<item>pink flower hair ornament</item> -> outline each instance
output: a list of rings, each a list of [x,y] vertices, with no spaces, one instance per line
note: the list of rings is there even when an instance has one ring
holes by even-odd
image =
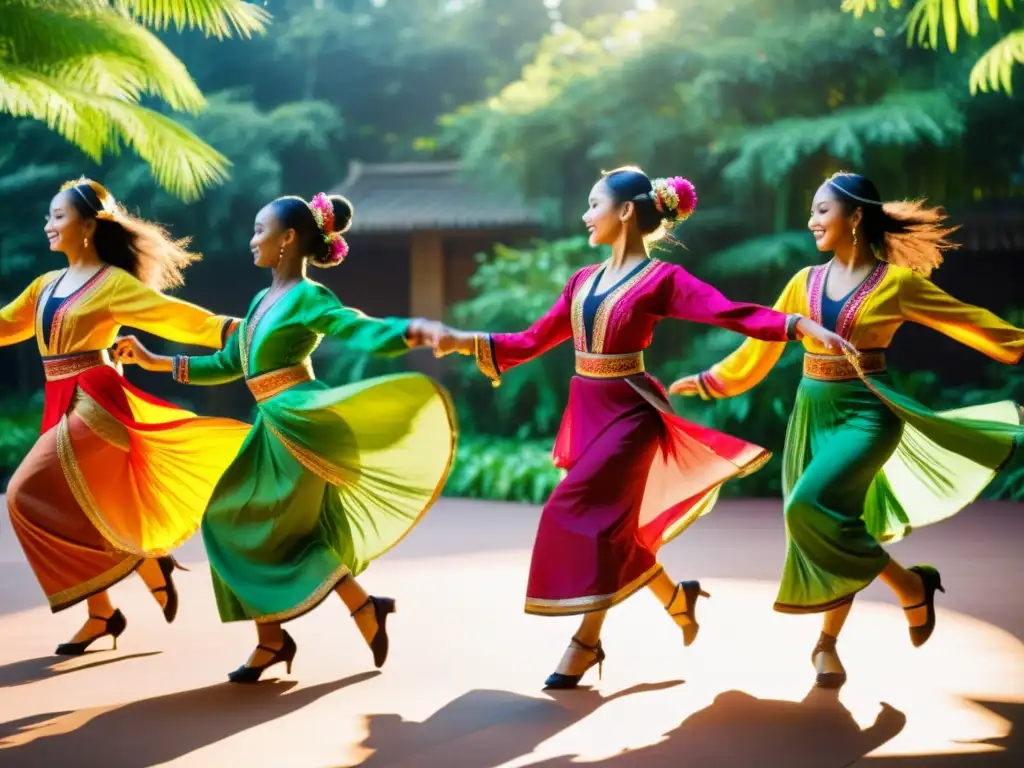
[[[328,255],[325,261],[317,262],[319,266],[328,267],[337,266],[345,259],[349,251],[348,245],[341,233],[335,231],[335,217],[333,205],[328,196],[322,192],[315,195],[307,204],[323,236],[325,242],[328,246]]]
[[[674,221],[684,221],[693,213],[697,204],[697,197],[694,185],[688,180],[679,176],[668,178],[657,178],[652,181],[652,190],[649,194],[654,203],[657,210],[667,219]]]

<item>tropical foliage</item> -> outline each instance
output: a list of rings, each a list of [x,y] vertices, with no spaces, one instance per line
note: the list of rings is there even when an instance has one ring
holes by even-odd
[[[203,189],[226,179],[228,163],[225,157],[167,115],[143,104],[144,100],[158,101],[173,112],[197,114],[205,105],[202,93],[182,63],[151,30],[194,28],[221,39],[234,34],[248,37],[263,30],[269,15],[257,4],[237,0],[0,0],[0,113],[42,121],[97,162],[127,146],[150,166],[157,183],[184,199],[195,199]]]
[[[98,175],[128,204],[190,236],[206,259],[191,269],[184,297],[239,313],[264,280],[246,251],[254,213],[269,199],[284,192],[307,194],[336,185],[353,159],[375,162],[461,158],[475,178],[541,199],[550,222],[542,240],[498,247],[480,257],[470,300],[452,309],[451,321],[464,328],[520,330],[547,310],[575,268],[604,256],[589,249],[578,224],[588,190],[602,169],[637,162],[658,175],[686,175],[696,183],[701,200],[697,213],[660,246],[660,253],[736,298],[770,303],[795,271],[820,257],[806,233],[806,210],[822,176],[844,167],[867,169],[890,199],[925,194],[946,204],[955,220],[973,204],[1022,197],[1024,114],[1004,93],[970,95],[965,87],[975,60],[999,33],[980,4],[978,36],[959,40],[957,57],[906,44],[907,10],[880,0],[856,20],[835,0],[661,0],[640,4],[632,0],[401,0],[279,0],[266,6],[275,15],[268,34],[247,39],[229,24],[233,39],[207,43],[205,27],[189,31],[188,16],[145,16],[138,8],[212,8],[215,1],[104,3],[159,38],[187,69],[204,108],[177,113],[178,125],[224,155],[232,182],[207,189],[202,204],[186,205],[154,183],[148,163],[129,154],[93,164],[39,121],[0,119],[0,303],[10,299],[42,268],[41,215],[57,184],[84,171]],[[567,394],[571,351],[559,347],[540,360],[508,372],[495,390],[466,358],[447,358],[442,365],[460,413],[461,447],[447,493],[541,500],[559,478],[549,456]],[[763,384],[744,396],[715,404],[677,399],[675,406],[687,418],[742,436],[780,453],[799,374],[800,350],[793,348]],[[937,408],[1024,395],[1024,375],[978,359],[970,381],[908,368],[902,386]],[[731,332],[665,322],[646,360],[663,382],[707,367],[735,348],[741,339]],[[30,444],[39,415],[21,399],[0,407],[0,477]],[[318,376],[337,382],[395,371],[403,362],[371,360],[326,341],[318,353]],[[39,364],[34,348],[0,349],[0,377],[8,391],[32,392]],[[197,409],[247,418],[251,401],[241,385],[187,390]],[[778,461],[728,489],[729,494],[778,494]],[[971,254],[980,273],[1012,277],[1014,259]],[[1001,476],[992,494],[1019,494],[1023,487],[1012,471]],[[176,399],[183,391],[146,377],[154,392]],[[955,346],[931,335],[924,342],[944,351]],[[0,11],[0,41],[13,23]],[[1013,300],[992,307],[1012,318]],[[0,43],[0,79],[7,58]]]
[[[915,0],[911,5],[905,21],[908,42],[937,51],[941,39],[951,53],[957,51],[961,30],[971,38],[999,36],[997,40],[977,60],[970,73],[970,88],[972,93],[1003,90],[1006,94],[1012,94],[1012,76],[1015,65],[1024,63],[1024,16],[1021,5],[1014,0]],[[884,3],[880,0],[843,0],[842,9],[851,12],[857,17],[880,10]],[[1000,16],[1001,12],[1012,19],[1011,24],[1017,28],[1006,31]],[[887,0],[892,9],[904,8],[903,0]]]

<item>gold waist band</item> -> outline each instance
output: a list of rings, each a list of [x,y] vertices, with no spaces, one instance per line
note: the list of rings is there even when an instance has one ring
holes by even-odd
[[[267,400],[283,392],[300,383],[311,381],[315,378],[310,361],[306,360],[302,364],[262,374],[246,380],[247,385],[252,393],[257,403]]]
[[[805,353],[803,363],[803,372],[805,377],[823,381],[844,381],[858,378],[858,371],[853,362],[844,356],[817,355]],[[885,355],[883,351],[874,351],[859,354],[856,359],[861,373],[868,375],[880,373],[886,370]]]
[[[608,379],[625,377],[645,372],[643,352],[638,352],[614,355],[606,355],[580,352],[576,351],[575,368],[578,375],[589,378]]]
[[[46,380],[52,382],[74,377],[88,370],[112,364],[108,350],[98,350],[56,357],[46,358],[42,360]]]

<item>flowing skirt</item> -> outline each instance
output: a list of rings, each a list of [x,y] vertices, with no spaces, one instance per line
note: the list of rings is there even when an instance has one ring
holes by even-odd
[[[314,608],[349,574],[356,575],[398,543],[419,521],[441,493],[454,458],[456,439],[454,410],[446,392],[432,380],[419,374],[400,374],[333,388],[317,380],[296,385],[260,404],[260,414],[238,455],[217,485],[201,525],[222,621],[280,622],[295,618]]]
[[[646,374],[622,379],[573,378],[567,407],[553,452],[556,465],[568,470],[543,509],[533,550],[525,607],[527,613],[543,615],[570,615],[607,609],[639,590],[658,574],[657,550],[713,507],[723,481],[756,471],[771,457],[765,449],[689,422],[673,413],[662,385]]]
[[[937,413],[894,390],[888,375],[831,383],[803,378],[788,429],[785,452],[784,483],[787,554],[775,610],[788,613],[824,612],[848,602],[880,574],[890,559],[880,543],[899,540],[916,528],[949,518],[977,498],[1011,456],[1016,444],[1024,435],[1018,405],[1009,401]]]
[[[132,573],[144,558],[162,556],[180,545],[199,528],[201,515],[218,479],[239,450],[249,426],[229,419],[203,418],[148,395],[132,386],[111,366],[98,366],[78,375],[47,384],[43,432],[10,481],[6,498],[14,531],[54,613],[106,589]]]

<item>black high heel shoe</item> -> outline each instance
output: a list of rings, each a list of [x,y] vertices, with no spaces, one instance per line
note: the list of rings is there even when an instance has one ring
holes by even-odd
[[[253,683],[258,682],[263,672],[269,668],[279,663],[286,663],[286,672],[290,675],[292,665],[297,649],[297,645],[287,631],[283,631],[283,643],[281,647],[276,649],[261,645],[256,646],[258,650],[266,650],[274,655],[264,664],[257,666],[243,665],[228,674],[228,681],[234,683]]]
[[[837,689],[843,686],[847,680],[847,672],[817,672],[815,684],[819,687],[829,689]],[[817,666],[816,661],[819,654],[824,652],[836,654],[836,648],[837,638],[822,631],[811,655],[812,665]]]
[[[179,603],[178,592],[173,580],[173,573],[175,569],[186,571],[190,570],[179,564],[172,555],[161,556],[157,561],[164,579],[164,586],[153,588],[150,592],[155,595],[159,592],[165,592],[167,596],[166,602],[162,609],[166,622],[171,623],[176,619]]]
[[[120,609],[116,609],[112,615],[106,618],[89,615],[90,620],[105,621],[105,628],[103,632],[93,637],[83,641],[61,643],[55,651],[55,655],[72,656],[79,656],[85,653],[89,646],[97,640],[106,636],[111,636],[113,640],[113,650],[117,650],[117,639],[126,629],[127,621]]]
[[[381,668],[387,659],[389,648],[389,640],[386,629],[386,620],[388,615],[396,612],[397,608],[395,600],[391,598],[370,596],[360,607],[350,614],[353,618],[369,605],[373,605],[377,626],[377,630],[369,645],[373,655],[375,668]]]
[[[584,643],[574,636],[569,645],[591,653],[595,656],[580,675],[568,675],[556,672],[551,674],[545,681],[544,689],[561,690],[573,689],[577,687],[584,674],[596,665],[598,669],[599,681],[602,677],[603,669],[603,662],[606,657],[600,640],[593,646]]]
[[[699,581],[683,581],[678,583],[672,596],[665,609],[682,630],[684,638],[684,646],[690,646],[695,640],[700,628],[696,618],[696,604],[699,597],[710,598],[710,594],[701,589]],[[680,591],[684,593],[685,603],[685,609],[681,612],[672,613],[671,609]],[[688,621],[681,621],[676,617],[686,617]]]
[[[905,607],[903,611],[910,611],[923,607],[927,608],[925,624],[921,625],[908,627],[912,644],[916,647],[922,646],[931,636],[935,629],[936,617],[934,604],[936,591],[945,593],[938,570],[928,565],[916,565],[907,569],[919,575],[922,580],[924,591],[924,600],[916,605]]]

